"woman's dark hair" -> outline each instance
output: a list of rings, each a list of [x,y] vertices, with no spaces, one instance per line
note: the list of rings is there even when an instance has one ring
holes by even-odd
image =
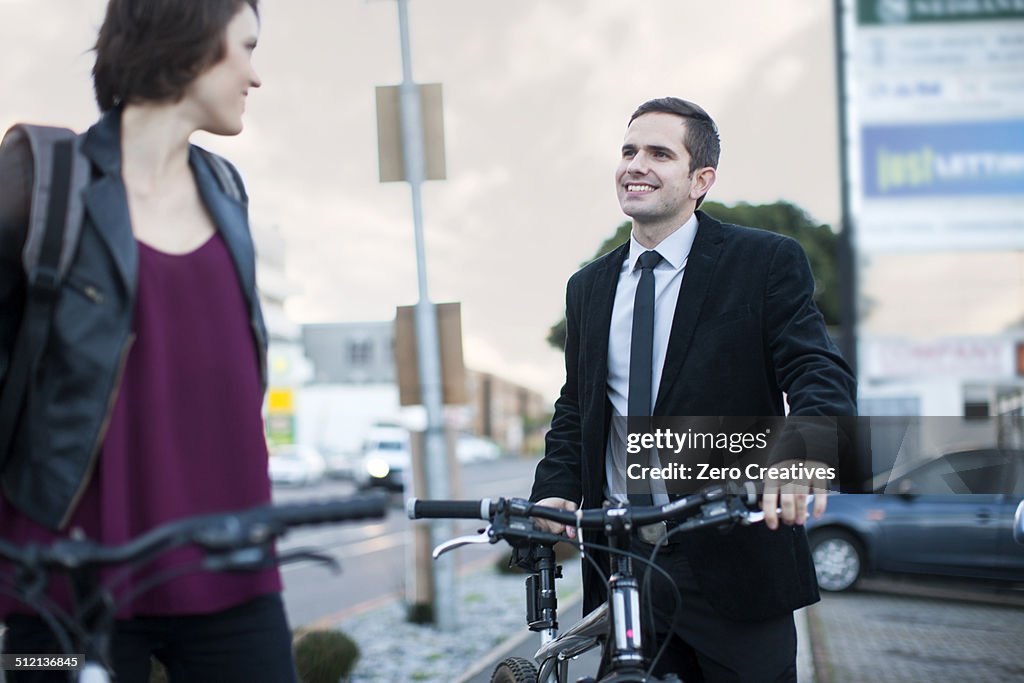
[[[93,70],[95,96],[101,110],[106,111],[120,104],[143,101],[178,101],[183,95],[188,84],[206,68],[218,62],[224,55],[224,33],[227,25],[239,10],[247,4],[258,15],[258,0],[110,0],[95,46],[96,60]]]

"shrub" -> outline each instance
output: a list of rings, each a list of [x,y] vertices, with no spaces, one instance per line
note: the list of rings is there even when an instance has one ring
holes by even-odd
[[[359,657],[359,650],[357,644],[343,632],[335,630],[318,630],[302,633],[297,636],[294,646],[296,665],[300,681],[304,683],[337,683],[352,672]]]

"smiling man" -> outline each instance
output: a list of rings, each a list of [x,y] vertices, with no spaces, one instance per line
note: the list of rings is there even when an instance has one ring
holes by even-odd
[[[715,181],[720,145],[716,124],[700,106],[677,98],[662,98],[642,104],[630,118],[614,180],[621,210],[632,219],[631,240],[574,274],[566,287],[566,381],[556,404],[544,458],[538,465],[531,500],[571,510],[624,502],[668,502],[667,493],[653,485],[646,493],[626,495],[626,416],[782,416],[787,398],[790,416],[855,416],[855,379],[830,338],[813,300],[814,283],[805,254],[796,241],[774,233],[722,223],[697,209]],[[804,494],[765,494],[766,524],[735,528],[725,535],[713,530],[669,536],[657,559],[682,595],[682,608],[674,622],[674,588],[656,574],[651,585],[656,644],[671,640],[654,673],[677,673],[687,681],[795,681],[796,638],[792,612],[819,599],[803,524],[807,514]],[[601,578],[584,562],[585,609],[594,609],[605,597]],[[633,550],[647,557],[665,533],[665,525],[642,528]],[[552,532],[574,533],[550,522],[537,522]],[[814,514],[825,512],[825,496],[817,497]]]

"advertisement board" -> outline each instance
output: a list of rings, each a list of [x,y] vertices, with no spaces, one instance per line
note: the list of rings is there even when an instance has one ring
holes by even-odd
[[[1024,249],[1024,0],[858,0],[846,6],[848,100],[846,137],[850,146],[848,171],[857,250]]]

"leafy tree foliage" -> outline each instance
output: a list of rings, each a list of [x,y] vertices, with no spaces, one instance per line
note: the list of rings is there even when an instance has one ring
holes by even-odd
[[[708,201],[702,205],[701,209],[723,222],[760,228],[790,236],[799,242],[807,254],[815,280],[815,300],[825,319],[827,325],[838,325],[840,318],[840,308],[837,251],[837,236],[828,225],[816,224],[803,209],[784,201],[769,204],[755,205],[740,203],[732,206]],[[613,235],[602,244],[589,262],[595,260],[629,239],[631,221],[625,221],[617,227]],[[559,349],[564,348],[566,331],[564,318],[551,327],[547,339],[549,343]]]

